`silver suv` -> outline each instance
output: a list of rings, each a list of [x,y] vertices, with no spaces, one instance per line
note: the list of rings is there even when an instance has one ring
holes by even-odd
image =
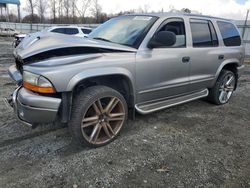
[[[186,102],[205,97],[213,103],[219,105],[227,103],[237,86],[237,82],[243,68],[244,50],[239,32],[231,21],[219,18],[198,15],[165,13],[157,14],[127,15],[113,18],[97,28],[86,38],[82,38],[62,36],[48,36],[44,38],[39,38],[29,46],[20,45],[15,51],[16,64],[9,68],[9,75],[18,83],[18,87],[10,98],[6,99],[13,107],[18,119],[27,124],[33,126],[42,123],[54,122],[67,123],[75,141],[80,144],[96,147],[104,145],[114,140],[124,126],[128,116],[134,119],[136,111],[142,114],[149,113]]]

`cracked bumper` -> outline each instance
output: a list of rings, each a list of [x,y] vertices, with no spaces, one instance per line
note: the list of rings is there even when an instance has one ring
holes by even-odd
[[[43,123],[47,123],[55,121],[56,118],[58,113],[59,107],[61,103],[61,99],[52,97],[42,96],[25,89],[26,88],[20,87],[16,89],[12,95],[12,100],[11,100],[14,111],[17,117],[21,122],[31,126],[32,124]]]

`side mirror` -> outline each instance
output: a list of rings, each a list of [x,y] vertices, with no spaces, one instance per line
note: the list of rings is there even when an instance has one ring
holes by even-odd
[[[159,32],[151,38],[151,39],[148,44],[148,47],[152,49],[152,48],[169,47],[175,44],[176,42],[176,36],[173,32],[167,31],[161,31]]]

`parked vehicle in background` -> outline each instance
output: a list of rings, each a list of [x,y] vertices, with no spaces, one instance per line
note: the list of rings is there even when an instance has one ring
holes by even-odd
[[[84,27],[68,26],[56,26],[54,27],[49,28],[48,27],[47,32],[60,33],[60,34],[73,35],[79,37],[85,37],[93,30],[90,28]]]
[[[244,67],[244,49],[239,32],[234,24],[229,20],[201,15],[185,14],[162,13],[158,14],[125,15],[111,19],[94,30],[87,38],[67,37],[61,35],[45,37],[38,39],[28,46],[18,46],[14,53],[17,63],[9,68],[9,74],[19,85],[10,98],[6,99],[13,108],[19,120],[31,126],[35,126],[39,123],[55,122],[67,123],[75,141],[80,144],[96,147],[104,145],[115,139],[125,125],[127,117],[134,118],[136,111],[142,114],[146,114],[194,100],[205,97],[214,104],[219,105],[227,103],[237,87],[238,80]]]
[[[20,32],[14,29],[10,28],[0,28],[0,35],[3,36],[14,36],[18,34],[20,34]]]
[[[27,42],[26,43],[29,41],[33,41],[36,37],[40,37],[40,38],[50,33],[54,33],[61,34],[69,35],[79,37],[84,37],[88,36],[88,34],[93,30],[90,28],[85,27],[69,26],[54,26],[45,29],[39,32],[28,34],[26,35],[24,34],[16,37],[14,42],[15,46],[14,44],[15,47],[19,45],[24,38],[26,37]]]

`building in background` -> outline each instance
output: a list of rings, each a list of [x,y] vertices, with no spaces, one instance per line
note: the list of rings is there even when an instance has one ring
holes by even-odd
[[[5,16],[7,21],[9,21],[9,11],[8,6],[9,4],[13,4],[17,6],[18,19],[19,23],[21,19],[20,10],[20,0],[0,0],[0,15],[1,17]]]

